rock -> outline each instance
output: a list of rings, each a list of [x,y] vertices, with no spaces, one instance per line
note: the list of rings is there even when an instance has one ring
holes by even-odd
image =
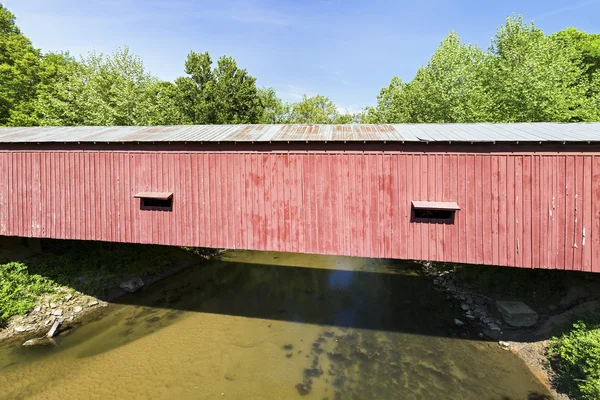
[[[509,347],[509,343],[504,341],[499,341],[499,345],[505,348],[508,348]]]
[[[498,332],[502,331],[500,330],[502,329],[498,326],[494,324],[490,324],[489,326],[490,330]]]
[[[33,327],[28,325],[24,326],[19,326],[15,327],[15,331],[20,333],[29,331],[33,329]]]
[[[46,337],[41,337],[43,338],[36,338],[28,340],[21,345],[25,347],[40,346],[47,346],[55,344],[52,340]]]
[[[479,334],[478,332],[478,337],[480,338],[484,338],[484,334],[480,332]]]
[[[73,308],[73,312],[76,313],[80,313],[83,309],[84,308],[80,306],[76,306]]]
[[[557,306],[555,305],[549,305],[548,308],[550,311],[555,311],[557,308]]]
[[[50,303],[49,306],[49,307],[53,309],[57,307],[58,306],[54,303]]]
[[[95,301],[90,301],[88,304],[88,306],[93,307],[91,306],[95,306],[99,304],[98,301],[97,301],[93,300]]]
[[[65,298],[66,302],[67,301],[71,300],[73,296],[70,294],[68,294]]]
[[[57,316],[62,316],[63,312],[63,310],[59,309],[58,310],[54,310],[52,313],[52,315]]]
[[[456,319],[454,321],[455,325],[460,327],[463,326],[464,326],[464,322],[460,321],[462,320]]]
[[[50,325],[54,322],[55,318],[53,317],[50,318],[45,321],[45,325]]]
[[[127,292],[131,293],[135,292],[144,286],[144,282],[139,278],[132,278],[132,279],[122,282],[119,286],[119,287]]]
[[[466,311],[470,309],[468,308],[470,308],[468,304],[465,303],[461,304],[461,306],[462,310]]]
[[[530,327],[536,324],[538,320],[538,314],[525,304],[519,301],[497,301],[496,303],[499,311],[500,311],[505,322],[509,325],[515,327]]]
[[[41,310],[41,306],[38,306],[34,308],[35,313],[36,312],[40,312]]]

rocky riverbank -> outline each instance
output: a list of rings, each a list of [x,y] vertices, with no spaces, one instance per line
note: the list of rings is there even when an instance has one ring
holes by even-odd
[[[497,341],[499,346],[520,356],[532,371],[549,389],[555,398],[561,400],[568,400],[568,396],[555,390],[556,375],[548,361],[547,353],[549,340],[552,336],[571,324],[576,317],[600,311],[600,277],[576,272],[572,273],[560,271],[535,271],[529,279],[514,276],[524,272],[513,268],[504,268],[504,277],[500,279],[492,267],[446,265],[424,262],[424,271],[439,289],[447,293],[448,300],[458,300],[464,317],[455,321],[456,325],[479,330],[478,337]],[[503,307],[506,303],[523,305],[527,313],[517,315],[521,320],[517,323],[509,318]],[[554,284],[547,285],[539,278],[548,273],[550,279]],[[519,286],[514,286],[514,279],[520,279]],[[472,269],[465,274],[463,269]],[[561,275],[558,279],[551,274]],[[462,279],[467,275],[469,280]],[[490,281],[494,284],[485,284]]]
[[[22,341],[25,345],[42,344],[49,344],[53,342],[44,339],[56,321],[60,319],[60,329],[56,334],[62,334],[70,332],[74,326],[88,320],[97,318],[112,301],[129,293],[135,292],[181,270],[218,256],[219,251],[211,249],[166,249],[164,255],[165,259],[171,258],[167,261],[161,261],[165,266],[158,269],[153,267],[149,268],[147,274],[140,273],[134,276],[126,272],[119,274],[112,271],[95,271],[92,278],[88,273],[89,267],[83,263],[80,269],[80,275],[69,280],[75,284],[56,285],[52,292],[43,294],[36,299],[33,306],[23,315],[14,315],[0,331],[0,342],[9,341]],[[62,261],[61,255],[50,253],[42,253],[22,262],[36,264],[42,260],[50,264]],[[48,268],[47,273],[52,282],[56,282],[57,278],[52,275],[52,271]],[[75,288],[80,285],[85,288],[93,288],[89,293]],[[156,263],[156,259],[148,258],[147,263]],[[143,273],[143,268],[135,269]],[[106,254],[107,259],[111,258],[110,254]],[[144,256],[143,251],[139,257]]]

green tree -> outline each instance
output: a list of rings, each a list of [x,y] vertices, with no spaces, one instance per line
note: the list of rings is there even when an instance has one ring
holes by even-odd
[[[289,123],[290,114],[290,105],[282,101],[277,95],[273,88],[260,88],[258,91],[262,113],[257,123],[266,124],[270,124]]]
[[[542,31],[533,24],[525,24],[521,17],[512,16],[506,19],[506,24],[499,29],[490,49],[491,63],[486,79],[486,83],[494,108],[491,120],[507,122],[527,122],[550,121],[565,122],[583,119],[582,108],[587,88],[583,78],[584,70],[571,47],[562,42],[547,38]]]
[[[22,125],[95,125],[105,126],[118,125],[124,126],[131,125],[175,124],[181,121],[174,84],[161,82],[147,73],[140,58],[124,48],[109,56],[92,52],[78,62],[67,55],[52,54],[44,56],[42,64],[43,78],[37,88],[37,94],[34,101],[14,116],[13,122]]]
[[[596,71],[600,70],[600,34],[590,34],[572,27],[571,27],[551,35],[552,39],[562,42],[566,46],[573,46],[576,52],[577,58],[581,59],[586,72],[591,77]]]
[[[295,124],[330,124],[337,123],[340,118],[340,114],[337,110],[335,103],[326,97],[319,95],[308,97],[304,95],[301,101],[296,103],[291,104],[291,106],[289,122]]]
[[[442,42],[426,66],[419,69],[411,82],[403,83],[400,78],[394,77],[388,87],[381,90],[376,107],[368,108],[363,121],[377,123],[385,122],[392,123],[402,123],[406,122],[417,123],[425,122],[430,123],[475,122],[487,119],[490,106],[490,99],[485,90],[483,78],[486,65],[486,56],[482,50],[476,47],[464,45],[455,33],[451,32]]]
[[[40,52],[32,46],[31,41],[23,35],[15,24],[15,16],[0,3],[0,125],[6,125],[9,120],[11,111],[22,102],[29,102],[35,95],[35,90],[38,80],[37,74],[40,61]]]
[[[65,81],[74,78],[81,67],[68,53],[48,53],[42,57],[37,74],[38,82],[35,88],[35,96],[27,101],[23,101],[14,107],[10,116],[9,125],[14,126],[59,125],[75,125],[81,117],[77,110],[71,108],[78,93],[62,90]]]
[[[255,78],[249,75],[245,69],[239,69],[235,60],[230,57],[221,57],[217,62],[217,66],[212,69],[212,60],[208,52],[202,53],[191,52],[185,63],[185,73],[189,76],[177,78],[176,83],[178,88],[182,113],[188,123],[197,124],[224,124],[257,123],[263,115],[259,93],[256,87]]]

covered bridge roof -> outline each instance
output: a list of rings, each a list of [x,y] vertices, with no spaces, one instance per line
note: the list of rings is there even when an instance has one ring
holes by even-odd
[[[142,142],[246,142],[329,141],[452,142],[600,142],[600,123],[470,123],[466,124],[394,124],[366,125],[362,124],[344,125],[189,125],[185,126],[119,127],[80,126],[70,127],[28,127],[0,128],[0,143],[39,143]]]

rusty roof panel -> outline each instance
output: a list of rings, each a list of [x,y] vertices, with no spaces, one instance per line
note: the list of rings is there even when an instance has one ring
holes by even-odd
[[[600,143],[600,123],[509,123],[503,124],[481,123],[467,124],[392,124],[369,125],[362,124],[342,125],[207,125],[132,127],[96,127],[92,126],[70,127],[26,127],[0,128],[0,143],[60,143],[97,142],[101,143],[124,142],[237,142],[358,141],[421,142],[579,142],[595,141]]]

